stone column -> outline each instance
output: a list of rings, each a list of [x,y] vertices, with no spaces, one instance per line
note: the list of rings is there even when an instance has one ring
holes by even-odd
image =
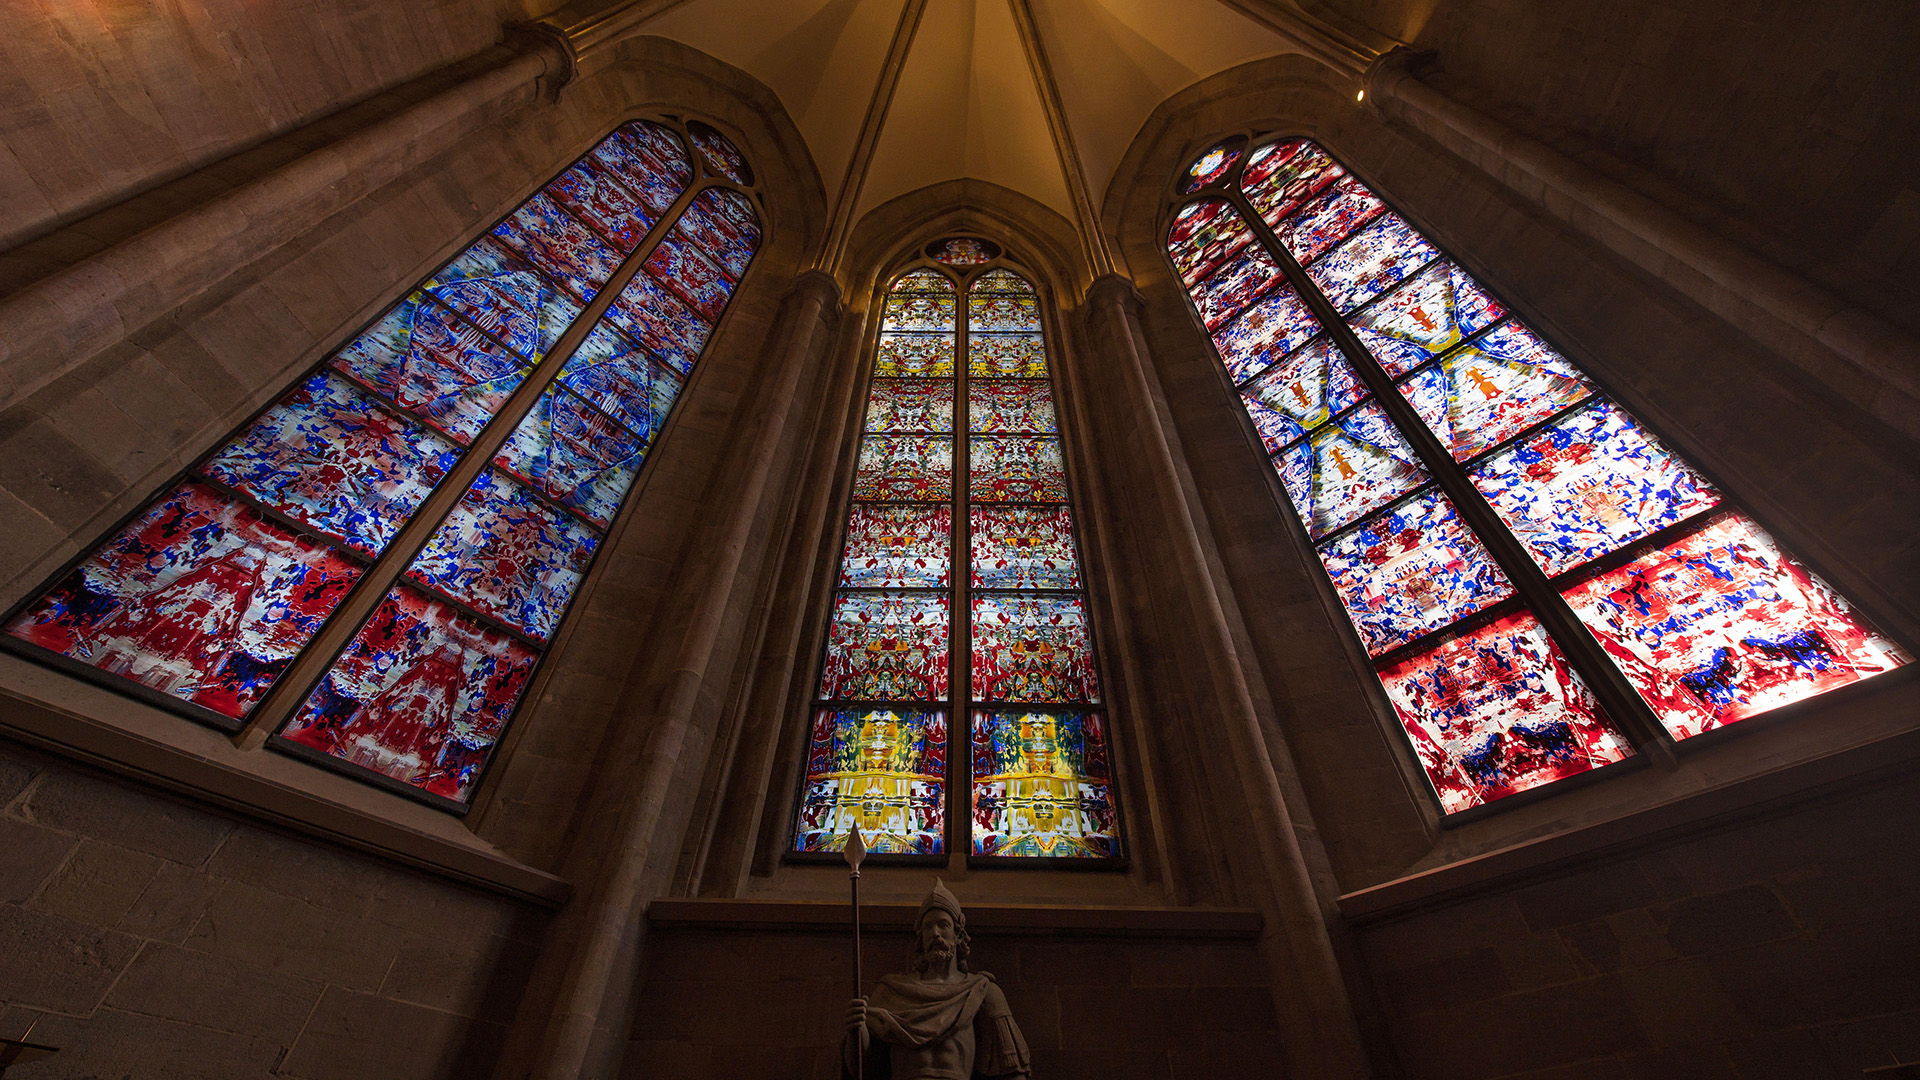
[[[1208,766],[1222,781],[1221,794],[1243,803],[1255,829],[1242,843],[1258,861],[1245,901],[1261,909],[1267,919],[1261,945],[1270,968],[1289,1075],[1327,1080],[1370,1077],[1372,1073],[1329,932],[1327,907],[1320,901],[1270,754],[1273,743],[1262,730],[1229,618],[1208,566],[1207,546],[1191,500],[1190,481],[1138,320],[1142,300],[1127,277],[1111,273],[1096,280],[1088,292],[1084,319],[1089,342],[1111,376],[1112,412],[1129,420],[1137,460],[1134,478],[1150,485],[1150,500],[1164,515],[1157,525],[1168,548],[1166,565],[1155,567],[1188,602],[1193,653],[1206,656],[1206,671],[1193,677],[1213,690],[1208,700],[1193,702],[1198,711],[1218,710],[1214,720],[1227,745]]]
[[[1839,396],[1909,437],[1920,437],[1920,344],[1897,328],[1633,190],[1433,88],[1417,76],[1422,56],[1398,47],[1376,61],[1366,76],[1366,101],[1382,114],[1430,137],[1547,214],[1646,270],[1817,380]]]
[[[718,520],[681,573],[687,585],[676,593],[670,609],[678,622],[679,639],[659,659],[636,663],[617,707],[601,770],[566,868],[579,891],[556,925],[499,1070],[500,1078],[554,1080],[613,1076],[618,1072],[644,934],[646,905],[669,878],[679,853],[677,839],[655,859],[654,845],[670,796],[683,780],[683,761],[703,761],[706,748],[697,746],[696,711],[723,693],[728,672],[711,670],[729,607],[755,584],[737,580],[754,524],[781,481],[780,447],[797,415],[794,407],[803,375],[818,369],[830,343],[839,305],[838,285],[823,272],[802,273],[783,301],[757,415],[743,416],[739,425],[751,434],[709,496]]]

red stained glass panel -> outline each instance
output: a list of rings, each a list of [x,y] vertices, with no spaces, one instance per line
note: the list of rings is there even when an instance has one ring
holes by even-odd
[[[539,655],[512,637],[480,625],[406,586],[396,586],[382,601],[293,720],[281,730],[281,737],[457,803],[469,799],[495,743],[521,697]]]
[[[154,503],[6,626],[15,637],[230,718],[245,718],[325,621],[360,574],[359,566],[330,549],[307,541],[191,480]]]
[[[887,592],[845,592],[836,594],[818,697],[825,700],[906,701],[937,701],[946,699],[949,682],[949,600],[946,594]]]
[[[1384,209],[1384,205],[1368,188],[1353,177],[1347,176],[1318,194],[1274,228],[1275,234],[1295,260],[1303,264],[1310,262],[1345,238]]]
[[[947,504],[917,505],[879,505],[855,504],[850,511],[838,585],[847,588],[944,588],[950,583],[952,511]]]
[[[1000,377],[1023,378],[1045,378],[1047,374],[1047,361],[1042,335],[1035,333],[1011,334],[970,334],[968,342],[969,376],[977,378]]]
[[[1322,547],[1320,557],[1369,654],[1376,656],[1493,605],[1514,593],[1507,579],[1480,542],[1458,517],[1451,502],[1439,490],[1429,490]]]
[[[622,255],[630,253],[644,237],[654,222],[636,194],[614,179],[610,170],[590,155],[577,163],[548,185],[546,192]]]
[[[547,194],[541,193],[528,200],[517,212],[491,230],[494,236],[545,275],[561,284],[581,300],[589,302],[618,266],[622,256]]]
[[[733,285],[720,270],[701,253],[697,245],[681,234],[671,232],[662,238],[644,264],[646,272],[681,298],[700,316],[710,322],[717,321],[729,297]]]
[[[1631,756],[1632,749],[1604,718],[1595,699],[1530,613],[1523,611],[1448,638],[1409,658],[1381,669],[1379,675],[1446,813],[1455,813]]]
[[[1565,591],[1568,602],[1675,737],[1681,740],[1888,671],[1911,661],[1904,651],[1869,627],[1840,596],[1742,515],[1727,512],[1686,536]]]
[[[1077,590],[1082,588],[1071,511],[1065,507],[1029,507],[1000,505],[970,506],[971,586],[977,589],[1032,589]]]
[[[1251,239],[1251,232],[1245,221],[1229,202],[1222,199],[1207,199],[1188,204],[1178,212],[1169,234],[1168,250],[1184,281],[1190,286],[1199,281],[1223,264]]]
[[[920,379],[874,379],[870,385],[866,430],[878,432],[949,433],[953,431],[955,390],[952,382]]]
[[[981,594],[972,596],[972,691],[974,700],[1043,703],[1098,703],[1099,688],[1084,603],[1079,596],[1051,594]]]
[[[970,430],[975,432],[1051,434],[1057,432],[1057,421],[1050,387],[1043,381],[1009,380],[983,380],[970,381],[968,389]]]
[[[969,445],[971,479],[970,492],[972,500],[988,502],[1064,501],[1068,498],[1060,445],[1054,438],[988,437],[974,436]]]
[[[1392,376],[1398,377],[1439,355],[1503,317],[1507,313],[1456,264],[1444,261],[1434,264],[1377,301],[1355,313],[1349,320],[1356,334]]]
[[[1239,184],[1255,209],[1269,225],[1275,225],[1333,182],[1346,175],[1346,171],[1309,140],[1283,140],[1260,148],[1252,153]]]
[[[1245,310],[1257,296],[1284,281],[1284,273],[1260,245],[1248,245],[1221,269],[1190,290],[1195,305],[1210,334]]]

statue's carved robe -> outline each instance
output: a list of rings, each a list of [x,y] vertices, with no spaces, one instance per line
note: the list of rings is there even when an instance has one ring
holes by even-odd
[[[873,1037],[867,1052],[865,1080],[892,1080],[889,1045],[914,1047],[943,1042],[971,1025],[976,1040],[972,1074],[930,1075],[915,1080],[972,1080],[976,1078],[1027,1078],[1030,1070],[1030,1052],[1001,990],[988,973],[969,973],[950,983],[927,983],[905,974],[885,975],[869,997],[868,1028]],[[852,1056],[850,1047],[846,1054],[850,1067]]]

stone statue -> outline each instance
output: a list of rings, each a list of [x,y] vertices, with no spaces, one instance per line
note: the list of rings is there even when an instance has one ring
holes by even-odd
[[[856,1045],[865,1049],[866,1074],[857,1080],[973,1080],[977,1077],[1029,1080],[1030,1052],[1001,990],[987,973],[966,970],[969,943],[962,906],[939,880],[919,909],[914,930],[911,971],[883,977],[869,998],[854,998],[846,1008],[843,1056],[849,1076],[854,1068]]]

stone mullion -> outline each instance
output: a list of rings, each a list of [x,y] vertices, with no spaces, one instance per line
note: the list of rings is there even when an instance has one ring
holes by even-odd
[[[971,287],[981,276],[977,273],[956,284],[955,331],[955,379],[953,512],[951,575],[953,610],[950,622],[951,668],[949,682],[950,699],[947,760],[947,801],[950,868],[961,870],[971,849],[971,712],[973,696],[971,664],[972,648],[971,598],[971,507],[970,308]]]
[[[1613,663],[1444,446],[1439,441],[1339,313],[1241,192],[1236,189],[1224,193],[1333,341],[1346,356],[1371,393],[1418,456],[1432,481],[1447,495],[1462,518],[1481,541],[1549,636],[1556,642],[1622,732],[1646,757],[1669,767],[1674,762],[1671,742],[1654,713]]]
[[[601,288],[485,426],[464,449],[463,454],[379,556],[361,576],[315,636],[304,647],[233,740],[244,748],[256,748],[290,719],[405,570],[479,476],[585,340],[701,190],[712,185],[694,171],[693,178]],[[692,169],[704,169],[688,140],[689,161]],[[527,198],[533,198],[554,181],[552,177]]]

